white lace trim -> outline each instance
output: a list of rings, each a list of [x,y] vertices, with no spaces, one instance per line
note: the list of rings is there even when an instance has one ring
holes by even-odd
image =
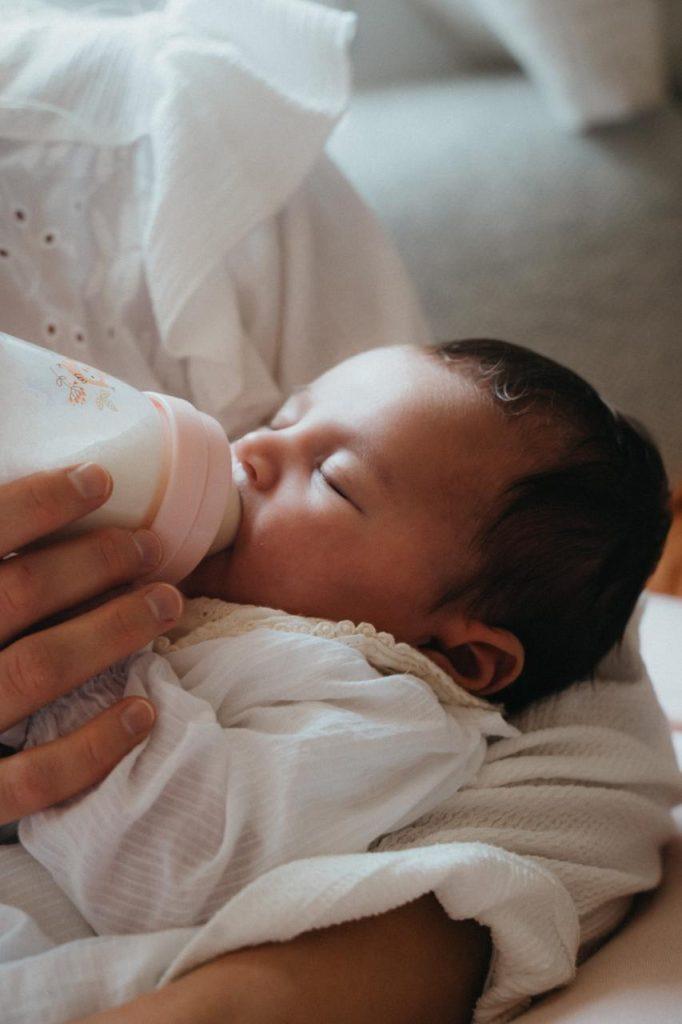
[[[397,642],[391,634],[377,631],[375,627],[365,622],[355,624],[349,620],[337,621],[293,615],[280,610],[250,605],[230,603],[214,598],[200,597],[186,601],[184,616],[173,629],[155,639],[153,648],[156,653],[165,654],[203,641],[220,637],[236,636],[261,628],[327,638],[341,642],[361,652],[373,667],[384,674],[410,673],[428,684],[441,703],[492,710],[489,703],[463,689],[427,657],[407,643]]]

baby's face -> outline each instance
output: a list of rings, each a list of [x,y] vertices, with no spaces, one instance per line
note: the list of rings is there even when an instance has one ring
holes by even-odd
[[[233,547],[205,559],[179,587],[188,596],[204,595],[334,620],[366,621],[406,642],[423,645],[438,632],[438,600],[459,576],[469,576],[476,564],[471,542],[482,512],[519,467],[518,447],[501,417],[466,377],[411,347],[372,349],[341,363],[289,399],[268,425],[234,441],[235,477],[243,501],[243,519]]]

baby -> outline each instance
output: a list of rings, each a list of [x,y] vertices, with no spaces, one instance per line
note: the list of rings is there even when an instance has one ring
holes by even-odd
[[[421,349],[402,347],[377,349],[347,360],[289,399],[266,428],[249,434],[234,444],[246,523],[233,548],[204,561],[181,586],[184,593],[282,608],[297,614],[367,622],[424,651],[461,686],[484,697],[497,696],[509,711],[589,675],[598,661],[621,636],[637,598],[659,558],[670,523],[668,483],[659,453],[640,426],[609,409],[589,384],[568,369],[525,348],[494,340],[471,340]]]
[[[591,387],[570,371],[525,349],[495,341],[467,341],[420,349],[407,346],[371,350],[342,363],[293,395],[268,425],[233,444],[244,517],[234,546],[203,561],[180,586],[189,600],[183,618],[173,631],[29,719],[25,744],[32,746],[67,732],[125,694],[145,695],[158,707],[153,734],[91,792],[20,822],[19,838],[44,865],[98,933],[135,932],[202,923],[250,881],[278,864],[301,857],[367,851],[380,837],[433,810],[476,777],[491,739],[516,734],[494,703],[516,710],[591,673],[599,659],[620,638],[642,587],[658,560],[669,523],[667,483],[659,454],[642,432],[606,406]]]

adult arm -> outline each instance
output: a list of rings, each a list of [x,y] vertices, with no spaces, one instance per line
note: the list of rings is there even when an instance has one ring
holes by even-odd
[[[303,934],[287,942],[269,944],[237,950],[205,964],[166,986],[124,1005],[83,1019],[73,1024],[314,1024],[322,1020],[327,1024],[468,1024],[486,975],[490,954],[489,932],[473,921],[452,921],[431,893],[413,902],[386,913]]]
[[[4,731],[116,661],[141,648],[171,625],[177,616],[156,618],[146,599],[154,588],[152,584],[102,603],[101,595],[147,571],[129,530],[106,528],[53,544],[39,545],[42,538],[102,505],[111,493],[111,477],[100,468],[100,491],[87,496],[76,486],[68,468],[33,474],[0,487],[0,731]],[[64,800],[101,780],[122,757],[148,734],[155,714],[149,701],[123,700],[68,736],[0,760],[0,825]],[[168,596],[178,592],[164,583],[162,588]],[[177,594],[177,614],[181,613],[182,599]],[[64,609],[72,609],[71,618],[63,619]],[[77,616],[90,602],[91,610]]]

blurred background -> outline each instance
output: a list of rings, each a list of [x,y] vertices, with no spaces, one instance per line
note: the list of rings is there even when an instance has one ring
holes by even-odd
[[[392,233],[414,279],[433,330],[440,339],[487,335],[525,344],[570,365],[599,387],[610,401],[647,425],[662,448],[673,482],[682,483],[682,112],[679,98],[682,79],[682,2],[671,0],[350,0],[326,5],[358,12],[358,27],[353,46],[355,92],[350,111],[333,136],[328,150]]]

